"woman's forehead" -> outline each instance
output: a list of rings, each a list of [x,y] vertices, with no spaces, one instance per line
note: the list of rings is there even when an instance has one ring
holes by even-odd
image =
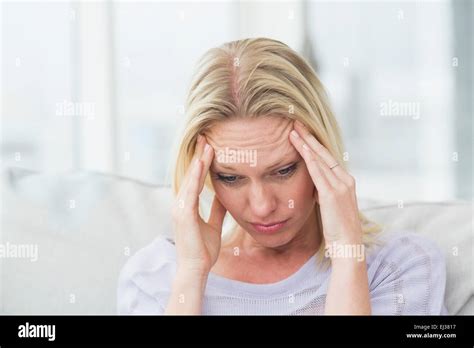
[[[213,165],[213,170],[232,170],[239,171],[252,169],[246,167],[253,167],[253,170],[264,171],[283,165],[287,162],[298,158],[298,153],[289,140],[289,133],[292,128],[292,121],[283,119],[281,121],[277,119],[277,122],[262,120],[258,122],[246,122],[246,119],[241,123],[234,122],[213,128],[212,132],[208,135],[206,134],[209,144],[213,147],[215,154]],[[247,123],[247,129],[241,126]]]
[[[292,128],[292,120],[281,117],[270,117],[247,118],[241,118],[228,120],[215,124],[205,135],[208,142],[215,150],[229,148],[253,149],[262,152],[274,150],[280,147],[284,148],[289,141],[288,136]]]
[[[232,171],[244,174],[248,172],[261,173],[277,169],[282,166],[299,159],[299,153],[293,148],[287,147],[286,150],[271,151],[267,152],[247,150],[240,150],[234,151],[229,149],[223,150],[216,150],[211,169],[215,171]]]

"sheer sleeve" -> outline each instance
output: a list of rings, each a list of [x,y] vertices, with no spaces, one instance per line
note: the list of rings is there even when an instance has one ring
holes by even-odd
[[[372,314],[387,315],[434,315],[447,314],[444,305],[444,299],[446,280],[446,266],[444,256],[435,243],[423,236],[412,234],[403,234],[390,239],[386,243],[377,254],[374,260],[368,267],[370,294],[371,298]]]
[[[118,281],[117,296],[117,314],[163,314],[165,310],[170,291],[171,284],[175,268],[175,258],[173,250],[174,246],[169,240],[161,236],[155,239],[151,244],[140,250],[127,261],[120,273]]]

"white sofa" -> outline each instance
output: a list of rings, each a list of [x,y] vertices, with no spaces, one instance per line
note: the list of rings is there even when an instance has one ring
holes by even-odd
[[[169,212],[172,195],[170,187],[158,187],[121,177],[91,172],[76,172],[56,174],[40,173],[18,168],[4,168],[2,172],[1,193],[1,219],[0,244],[7,245],[29,244],[38,246],[38,259],[6,257],[0,258],[0,314],[116,314],[116,290],[118,273],[129,256],[148,243],[158,234],[172,235]],[[381,202],[359,198],[359,206],[368,216],[385,226],[385,233],[396,233],[401,230],[411,230],[428,236],[436,242],[445,253],[447,264],[446,306],[450,314],[474,314],[472,265],[473,227],[472,221],[473,211],[472,202],[457,201],[436,203],[404,202],[403,207],[399,207],[398,202]]]

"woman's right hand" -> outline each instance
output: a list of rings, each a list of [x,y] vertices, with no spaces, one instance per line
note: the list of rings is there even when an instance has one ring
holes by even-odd
[[[221,246],[221,241],[222,225],[226,212],[225,208],[215,195],[209,219],[207,223],[200,217],[199,210],[199,195],[203,188],[205,180],[214,156],[214,151],[202,135],[199,135],[194,156],[190,166],[186,174],[174,205],[172,214],[175,234],[175,243],[177,251],[177,261],[178,271],[189,272],[200,275],[207,276],[213,266],[216,262],[218,258]]]

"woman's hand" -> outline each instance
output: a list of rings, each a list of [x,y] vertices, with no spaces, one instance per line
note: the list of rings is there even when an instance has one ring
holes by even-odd
[[[354,178],[347,173],[337,162],[325,147],[300,123],[296,121],[290,139],[305,161],[310,175],[317,190],[316,194],[320,207],[324,238],[326,243],[326,248],[342,245],[357,246],[362,245],[362,227],[359,219]],[[367,271],[363,246],[360,248],[348,248],[352,250],[362,250],[362,255],[342,255],[330,253],[332,266],[331,278],[328,287],[325,304],[325,314],[371,315],[371,306]]]
[[[200,217],[199,210],[199,195],[203,188],[205,179],[213,159],[214,152],[211,146],[207,144],[204,137],[199,134],[194,156],[190,166],[186,174],[176,199],[173,209],[173,221],[175,233],[175,241],[177,252],[177,257],[178,271],[182,271],[187,274],[192,273],[199,275],[207,276],[210,270],[217,260],[221,245],[221,238],[222,226],[226,211],[215,195],[209,219],[207,223]]]
[[[320,206],[324,238],[327,246],[334,244],[349,244],[353,245],[362,243],[362,229],[359,217],[356,195],[354,178],[343,169],[324,146],[299,122],[295,120],[294,129],[291,133],[290,138],[292,143],[303,158],[305,162],[310,175],[316,187],[316,198]]]

